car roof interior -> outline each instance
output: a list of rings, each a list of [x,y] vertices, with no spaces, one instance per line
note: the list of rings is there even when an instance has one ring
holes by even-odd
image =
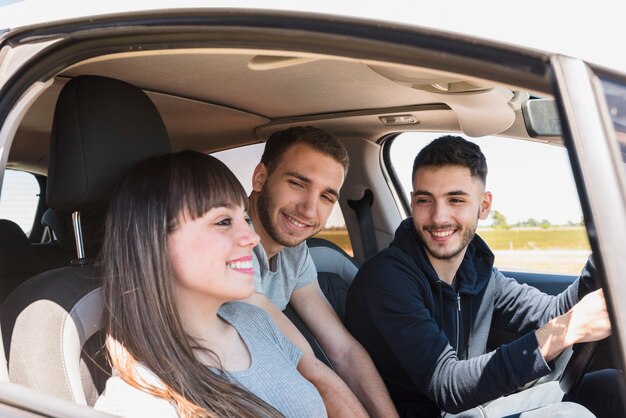
[[[550,134],[530,138],[521,104],[533,93],[490,81],[419,67],[313,54],[271,50],[198,48],[126,52],[99,56],[76,63],[57,74],[49,87],[37,99],[25,115],[15,136],[9,157],[8,167],[45,175],[47,170],[49,140],[55,103],[59,93],[68,80],[83,74],[106,76],[128,82],[143,89],[154,102],[164,121],[174,150],[189,148],[210,152],[262,141],[275,131],[292,125],[311,124],[330,130],[341,138],[358,137],[376,141],[388,134],[409,130],[458,131],[472,137],[494,134],[561,143],[561,136]]]

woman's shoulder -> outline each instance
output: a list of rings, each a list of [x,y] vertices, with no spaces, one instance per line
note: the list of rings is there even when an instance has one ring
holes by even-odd
[[[270,320],[270,316],[264,309],[246,302],[232,301],[234,302],[229,302],[222,305],[219,310],[219,314],[230,322],[239,322],[242,318],[246,318],[247,321],[252,320],[266,322]]]
[[[219,315],[233,326],[245,340],[248,343],[254,344],[254,348],[265,347],[264,349],[273,349],[277,347],[281,347],[285,350],[286,338],[278,328],[275,323],[270,314],[262,308],[256,306],[245,302],[230,302],[225,304],[220,308]]]
[[[270,314],[262,308],[245,302],[234,301],[223,304],[220,308],[218,314],[225,320],[237,329],[241,333],[248,335],[264,335],[267,337],[276,333],[276,327]]]

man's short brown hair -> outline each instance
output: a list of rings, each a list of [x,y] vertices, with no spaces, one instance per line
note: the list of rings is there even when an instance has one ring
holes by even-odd
[[[343,144],[331,133],[322,129],[311,126],[297,126],[273,133],[267,140],[261,161],[270,173],[274,170],[287,150],[293,146],[300,143],[307,145],[319,152],[329,156],[342,165],[344,169],[344,173],[347,173],[349,166],[349,159],[347,151]]]

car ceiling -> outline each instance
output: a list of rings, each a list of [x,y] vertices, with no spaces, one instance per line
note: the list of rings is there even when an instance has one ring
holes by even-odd
[[[212,151],[264,140],[271,132],[285,126],[307,123],[330,129],[339,136],[357,136],[375,140],[391,132],[420,129],[462,131],[473,137],[506,131],[511,135],[526,136],[520,111],[514,103],[515,94],[511,89],[492,83],[428,69],[293,52],[223,49],[182,49],[123,53],[103,56],[80,62],[59,73],[50,87],[36,101],[26,114],[15,137],[9,158],[9,167],[45,174],[47,167],[48,142],[56,99],[63,85],[71,78],[83,74],[99,75],[120,79],[144,89],[154,102],[163,118],[175,150],[187,148]],[[411,125],[387,126],[381,122],[380,116],[410,113],[417,121]]]

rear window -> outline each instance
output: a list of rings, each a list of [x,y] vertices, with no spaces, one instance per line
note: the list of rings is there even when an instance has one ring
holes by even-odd
[[[236,148],[211,154],[226,164],[237,177],[244,187],[248,195],[252,192],[252,175],[255,167],[261,159],[265,144],[261,143]],[[316,235],[316,237],[327,239],[340,247],[346,252],[352,256],[353,252],[342,212],[338,204],[336,204],[326,224],[325,228]]]
[[[27,235],[29,235],[33,225],[39,199],[40,187],[35,176],[30,173],[13,170],[5,170],[4,177],[0,198],[0,219],[8,219],[18,224]]]

